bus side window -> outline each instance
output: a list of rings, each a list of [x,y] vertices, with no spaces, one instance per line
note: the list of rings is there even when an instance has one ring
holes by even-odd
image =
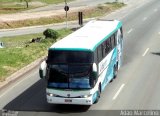
[[[106,42],[106,54],[108,54],[110,52],[111,48],[110,41],[110,37]]]
[[[107,55],[108,52],[107,41],[105,41],[105,52]]]
[[[104,41],[102,44],[103,55],[103,59],[106,55],[106,45]]]
[[[103,54],[102,45],[99,45],[98,50],[98,62],[100,62],[103,58]]]
[[[112,41],[112,35],[109,40],[110,40],[110,52],[113,48]]]
[[[112,49],[115,47],[115,43],[116,43],[115,39],[115,35],[114,33],[111,37],[111,41]]]
[[[94,52],[94,61],[97,65],[98,63],[98,50],[97,48]]]
[[[117,31],[115,34],[115,45],[116,47],[118,43],[117,38]]]

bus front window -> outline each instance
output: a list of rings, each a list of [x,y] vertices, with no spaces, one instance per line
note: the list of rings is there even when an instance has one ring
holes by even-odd
[[[48,57],[48,63],[51,64],[80,64],[85,63],[89,64],[87,63],[92,63],[93,61],[93,53],[88,51],[89,52],[85,51],[69,51],[53,50],[49,50]]]
[[[55,88],[80,89],[89,89],[91,88],[90,83],[90,74],[92,70],[92,62],[93,57],[91,52],[80,52],[70,51],[72,52],[66,51],[55,51],[51,53],[49,53],[48,58],[48,62],[47,62],[49,67],[48,70],[48,86],[51,87]]]

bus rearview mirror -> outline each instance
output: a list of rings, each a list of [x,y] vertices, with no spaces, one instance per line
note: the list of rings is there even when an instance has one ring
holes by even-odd
[[[40,66],[39,71],[40,78],[45,78],[46,76],[46,68],[47,66],[46,61],[43,61]]]
[[[97,77],[97,67],[96,63],[93,63],[92,68],[92,76],[95,80]]]

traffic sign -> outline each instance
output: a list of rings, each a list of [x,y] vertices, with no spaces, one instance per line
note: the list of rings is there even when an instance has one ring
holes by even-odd
[[[66,5],[64,8],[65,11],[69,11],[69,6]]]

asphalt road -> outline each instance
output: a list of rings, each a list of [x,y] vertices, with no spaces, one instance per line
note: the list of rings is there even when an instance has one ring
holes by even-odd
[[[13,113],[19,113],[20,116],[55,116],[64,115],[68,116],[77,115],[89,115],[87,116],[96,115],[105,116],[111,114],[111,112],[106,112],[105,110],[143,110],[160,110],[160,73],[159,68],[160,70],[160,19],[160,0],[141,0],[144,2],[133,7],[135,8],[127,10],[123,9],[114,13],[106,17],[111,18],[117,18],[123,21],[124,28],[124,46],[123,65],[118,74],[118,77],[111,83],[107,86],[105,90],[102,94],[99,103],[89,107],[72,105],[52,105],[46,103],[45,94],[45,81],[39,79],[38,72],[38,68],[35,69],[24,75],[24,77],[19,80],[15,83],[12,83],[7,87],[0,91],[0,109],[6,109],[10,110],[19,111]],[[116,115],[120,115],[120,112],[112,111]]]

